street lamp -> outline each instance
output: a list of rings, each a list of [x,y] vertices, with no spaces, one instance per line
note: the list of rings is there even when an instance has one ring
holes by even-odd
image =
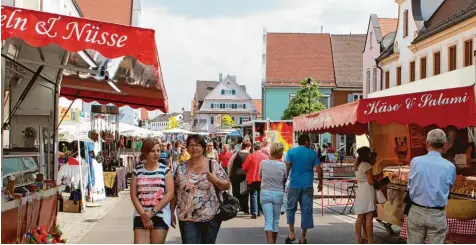
[[[311,77],[308,77],[307,81],[308,87],[308,113],[311,113],[311,93],[312,85],[313,81]]]

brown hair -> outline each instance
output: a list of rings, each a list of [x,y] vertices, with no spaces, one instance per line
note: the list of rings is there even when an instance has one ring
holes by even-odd
[[[152,138],[148,138],[143,142],[141,150],[142,156],[145,159],[147,155],[151,152],[155,145],[159,144],[161,143],[157,140]]]
[[[354,164],[355,171],[356,170],[357,170],[360,164],[360,163],[365,162],[370,163],[370,158],[371,150],[369,147],[365,146],[361,147],[357,150],[358,156]]]
[[[251,142],[247,140],[245,141],[243,141],[242,145],[242,149],[248,148],[251,147]]]

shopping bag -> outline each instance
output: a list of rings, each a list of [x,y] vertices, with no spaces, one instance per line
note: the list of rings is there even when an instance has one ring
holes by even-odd
[[[247,181],[245,180],[241,182],[240,185],[240,193],[241,195],[245,195],[248,194],[248,188]]]
[[[387,201],[384,194],[381,190],[376,190],[376,200],[377,204],[383,204]]]

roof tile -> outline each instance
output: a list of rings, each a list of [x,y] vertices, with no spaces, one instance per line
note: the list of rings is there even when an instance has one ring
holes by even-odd
[[[389,33],[394,32],[397,30],[398,19],[396,18],[378,18],[382,35],[382,37],[383,37]]]
[[[259,118],[262,114],[262,100],[260,99],[253,99],[252,102],[254,106],[258,113]]]
[[[330,38],[330,34],[318,34],[286,33],[267,33],[266,83],[290,83],[295,82],[299,83],[303,78],[310,77],[320,82],[324,86],[335,86],[334,79],[334,72],[332,60],[332,56]]]
[[[132,4],[132,0],[76,0],[80,9],[84,16],[84,18],[90,19],[98,21],[104,21],[117,24],[127,25],[131,25]]]
[[[333,59],[335,76],[335,80],[337,87],[362,87],[362,68],[363,66],[362,51],[365,44],[366,36],[365,34],[354,34],[350,35],[332,35],[331,38]]]

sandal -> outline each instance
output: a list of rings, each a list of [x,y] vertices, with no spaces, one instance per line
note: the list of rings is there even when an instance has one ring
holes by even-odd
[[[303,239],[305,240],[303,242],[300,238],[299,244],[307,244],[307,239]]]
[[[292,241],[293,243],[296,239],[295,238],[291,239],[290,240],[289,235],[285,240],[285,244],[292,244]]]

